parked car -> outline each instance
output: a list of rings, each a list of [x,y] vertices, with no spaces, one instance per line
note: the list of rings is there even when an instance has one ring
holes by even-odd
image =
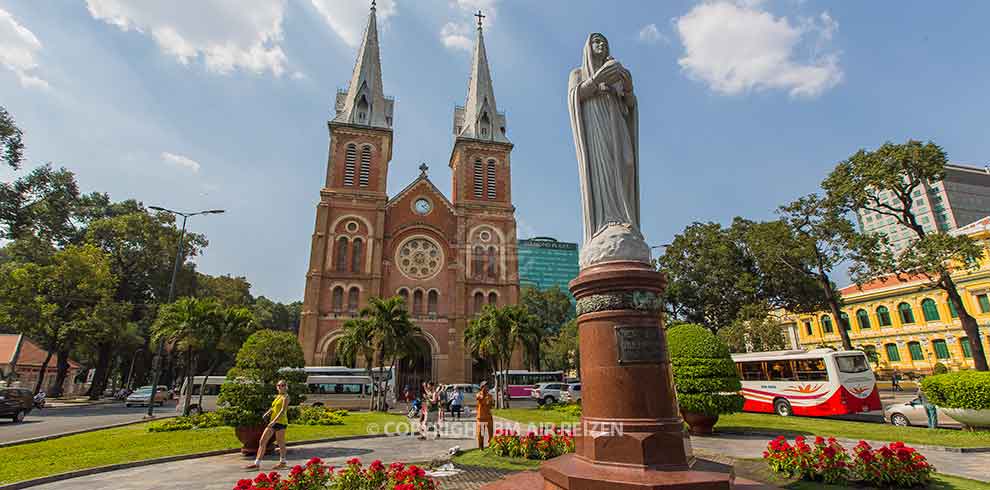
[[[125,407],[138,406],[147,406],[151,401],[151,386],[145,386],[137,389],[125,399]],[[163,386],[157,387],[154,399],[154,403],[161,407],[168,398],[167,389]]]
[[[566,403],[576,403],[581,401],[581,383],[580,382],[576,383],[572,383],[568,385],[567,390],[562,393],[561,400]]]
[[[33,393],[29,389],[15,388],[0,388],[0,417],[10,417],[14,423],[19,423],[23,421],[26,415],[30,412],[34,405]]]
[[[901,403],[895,403],[887,406],[884,411],[884,420],[888,423],[898,426],[927,426],[928,421],[926,410],[919,396],[907,402]],[[941,408],[937,408],[938,420],[938,426],[958,427],[959,423],[945,413]]]
[[[541,405],[548,403],[556,403],[562,399],[564,393],[566,393],[568,385],[564,383],[556,382],[545,382],[534,385],[529,396],[534,399]]]

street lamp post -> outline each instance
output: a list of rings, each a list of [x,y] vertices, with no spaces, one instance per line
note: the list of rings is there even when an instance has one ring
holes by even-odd
[[[168,303],[174,302],[175,296],[176,279],[181,263],[187,219],[193,216],[205,214],[220,214],[226,212],[222,209],[208,210],[192,213],[184,213],[156,206],[149,206],[150,209],[175,215],[182,216],[183,220],[178,243],[178,247],[170,282],[168,298]],[[162,358],[164,354],[164,340],[159,340],[155,357],[153,361],[153,371],[151,389],[148,405],[147,417],[151,418],[154,417],[154,406],[157,388],[160,380]]]

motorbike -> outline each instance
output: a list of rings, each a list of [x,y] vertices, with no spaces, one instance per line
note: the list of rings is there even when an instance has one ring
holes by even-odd
[[[34,408],[41,410],[45,407],[45,403],[46,395],[44,392],[40,392],[34,396],[33,400],[33,404]]]

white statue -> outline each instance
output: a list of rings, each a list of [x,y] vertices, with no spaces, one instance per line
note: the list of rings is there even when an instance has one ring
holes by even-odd
[[[582,66],[571,72],[568,87],[568,103],[581,183],[584,230],[584,240],[580,260],[582,268],[599,263],[619,260],[650,261],[650,251],[640,232],[640,219],[638,169],[638,113],[631,73],[610,55],[608,41],[602,34],[592,33],[584,47]]]

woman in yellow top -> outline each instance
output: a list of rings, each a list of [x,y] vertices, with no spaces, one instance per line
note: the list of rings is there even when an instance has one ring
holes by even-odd
[[[286,456],[287,451],[285,437],[285,433],[288,423],[287,411],[289,399],[287,391],[287,381],[279,380],[276,385],[278,392],[269,410],[262,417],[268,419],[269,423],[261,437],[256,457],[252,464],[245,466],[245,469],[253,470],[259,468],[259,464],[264,455],[267,445],[273,434],[276,438],[280,457],[279,461],[272,469],[282,469],[287,467]]]

